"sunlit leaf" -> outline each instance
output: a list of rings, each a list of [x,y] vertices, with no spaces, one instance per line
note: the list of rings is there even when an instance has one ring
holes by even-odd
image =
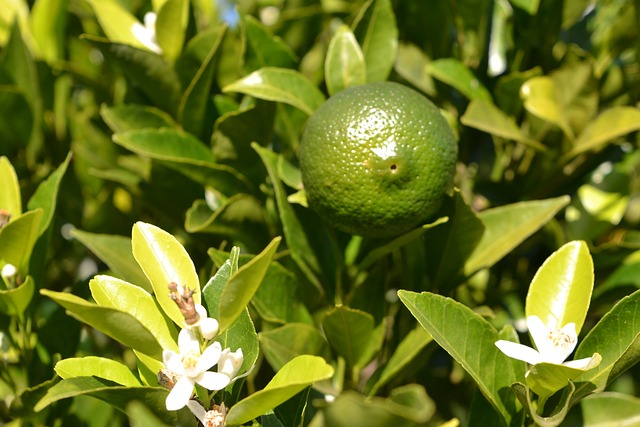
[[[112,43],[123,43],[132,46],[144,49],[149,49],[134,35],[133,28],[137,25],[142,27],[142,24],[128,11],[117,2],[113,1],[90,0],[89,2],[93,8],[100,24],[104,32]]]
[[[366,82],[383,81],[387,79],[395,61],[398,39],[398,30],[392,5],[390,0],[369,0],[361,9],[353,24],[353,31],[362,49],[366,66]]]
[[[56,365],[54,369],[59,376],[64,379],[75,377],[86,377],[93,376],[111,381],[124,386],[135,387],[141,385],[139,381],[133,374],[128,367],[117,361],[105,358],[93,356],[88,356],[84,357],[70,358],[59,361]]]
[[[0,209],[6,210],[12,217],[13,220],[22,214],[22,205],[21,194],[17,176],[15,170],[6,156],[0,156]]]
[[[133,228],[132,235],[132,248],[134,257],[151,283],[157,300],[164,311],[176,324],[182,327],[185,323],[184,317],[177,305],[170,296],[168,285],[173,282],[184,289],[193,292],[192,296],[195,304],[200,304],[201,298],[200,283],[193,262],[184,248],[171,234],[153,225],[137,221]]]
[[[26,276],[31,255],[39,235],[40,225],[42,221],[43,213],[42,209],[37,209],[25,213],[9,223],[0,229],[0,259],[6,263],[14,265],[17,269],[19,274]]]
[[[112,277],[103,275],[97,275],[90,281],[89,285],[93,297],[98,304],[104,307],[110,307],[130,314],[137,319],[153,334],[162,348],[178,352],[177,339],[178,335],[176,329],[163,314],[155,299],[142,288]]]
[[[129,130],[150,128],[177,127],[175,121],[165,112],[155,107],[146,105],[130,104],[110,106],[103,104],[100,110],[101,117],[109,126],[113,132],[118,133]]]
[[[421,294],[402,290],[397,293],[400,299],[438,344],[448,352],[471,376],[475,380],[483,394],[502,416],[508,425],[515,419],[521,416],[521,411],[514,395],[504,393],[514,382],[524,379],[524,372],[516,372],[510,360],[494,344],[499,338],[498,332],[485,320],[466,306],[456,301],[436,294],[426,293]]]
[[[38,52],[47,62],[51,63],[62,58],[64,53],[66,40],[65,35],[68,13],[67,15],[68,0],[38,0],[34,2],[31,12],[31,26],[33,37],[38,47]]]
[[[175,60],[181,52],[184,43],[186,31],[189,19],[189,0],[166,0],[157,13],[157,19],[155,25],[155,31],[157,42],[161,49],[164,57],[171,61]]]
[[[626,106],[618,106],[604,111],[600,114],[581,132],[573,143],[573,147],[567,156],[577,155],[586,151],[599,149],[606,143],[629,133],[640,129],[640,110],[634,107]]]
[[[33,279],[31,276],[27,276],[23,283],[12,289],[0,289],[0,312],[1,312],[10,316],[20,316],[20,318],[31,301],[35,287]]]
[[[320,357],[304,355],[292,360],[283,367],[263,389],[236,403],[228,412],[226,422],[230,427],[243,424],[256,418],[286,401],[307,387],[319,381],[330,378],[333,374],[334,369]]]
[[[342,90],[354,86],[366,83],[367,78],[365,60],[361,49],[354,35],[348,26],[342,25],[335,33],[330,41],[325,62],[325,81],[330,95],[334,95]]]
[[[575,323],[577,333],[579,333],[585,320],[589,306],[594,282],[593,262],[586,243],[582,241],[574,241],[564,245],[546,259],[533,278],[527,295],[526,306],[526,316],[537,315],[548,328],[560,330],[569,323]]]
[[[532,366],[526,377],[526,382],[529,388],[535,392],[539,397],[545,399],[561,389],[568,385],[569,381],[572,381],[578,378],[586,372],[596,367],[601,361],[601,357],[598,353],[594,353],[590,362],[584,369],[578,369],[567,366],[548,363],[539,363]]]
[[[281,68],[268,67],[264,67],[223,88],[223,92],[238,92],[258,98],[272,101],[281,102],[291,105],[310,115],[324,102],[325,98],[321,91],[308,80],[300,73],[294,70]]]
[[[521,95],[524,100],[524,106],[530,113],[538,117],[559,127],[569,139],[574,139],[574,134],[569,124],[569,120],[565,111],[565,105],[563,104],[559,94],[559,89],[554,81],[550,77],[544,76],[539,77],[534,77],[526,81],[521,88]]]
[[[118,341],[124,345],[140,351],[157,359],[161,359],[162,349],[158,342],[148,329],[141,324],[138,320],[129,314],[109,307],[102,307],[88,302],[72,294],[41,289],[40,293],[52,299],[66,309],[70,315],[102,332],[106,335]]]
[[[488,102],[492,102],[492,98],[490,93],[465,65],[460,60],[453,58],[447,58],[443,59],[438,59],[431,62],[427,65],[427,72],[435,78],[451,86],[457,90],[462,94],[471,100],[480,100]]]
[[[297,61],[296,55],[285,41],[279,37],[272,34],[269,31],[259,20],[250,15],[247,15],[242,18],[245,30],[245,42],[246,50],[244,62],[244,67],[246,72],[252,72],[263,67],[271,67],[294,68]]]

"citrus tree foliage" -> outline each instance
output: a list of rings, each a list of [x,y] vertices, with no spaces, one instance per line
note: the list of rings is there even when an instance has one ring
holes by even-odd
[[[243,1],[219,0],[0,0],[0,423],[8,425],[111,425],[398,426],[563,426],[632,425],[640,416],[637,373],[640,299],[639,101],[640,97],[638,2],[525,0],[321,0]],[[456,134],[459,155],[454,190],[436,215],[405,234],[382,239],[353,236],[334,229],[307,206],[297,157],[306,120],[330,97],[351,86],[392,80],[421,92],[438,106]]]

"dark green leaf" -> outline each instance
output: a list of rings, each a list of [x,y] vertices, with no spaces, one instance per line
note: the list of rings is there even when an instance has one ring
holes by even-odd
[[[130,130],[150,128],[177,127],[175,121],[165,112],[155,107],[151,106],[133,104],[129,104],[110,106],[103,104],[100,110],[101,117],[109,126],[113,132],[118,133]]]
[[[460,60],[453,58],[446,58],[432,61],[427,66],[427,72],[435,78],[451,86],[457,90],[462,94],[471,100],[479,100],[491,103],[492,99],[491,95],[488,91],[466,66]]]
[[[320,356],[328,360],[330,355],[328,344],[318,329],[312,325],[299,323],[289,323],[285,325],[271,330],[259,332],[259,337],[265,357],[273,369],[277,371],[281,369],[285,364],[297,357],[306,354]]]
[[[373,316],[366,312],[342,306],[338,306],[326,315],[322,321],[323,330],[328,341],[336,352],[344,358],[349,367],[361,367],[368,362],[368,351],[370,342],[374,340],[374,320]]]
[[[71,159],[71,152],[66,157],[64,162],[53,172],[49,176],[47,179],[40,184],[26,206],[29,210],[42,209],[43,215],[39,230],[40,237],[49,227],[55,213],[56,205],[60,184]]]
[[[245,50],[244,69],[248,73],[255,71],[263,67],[295,68],[297,60],[295,53],[290,48],[280,37],[272,35],[267,28],[251,15],[247,15],[243,17],[243,21],[245,32]]]

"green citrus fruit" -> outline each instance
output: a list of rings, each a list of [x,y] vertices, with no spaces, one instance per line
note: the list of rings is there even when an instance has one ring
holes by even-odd
[[[372,237],[388,237],[400,234],[423,223],[435,214],[452,185],[457,157],[457,146],[453,132],[437,107],[429,100],[414,90],[394,82],[378,82],[353,87],[340,92],[321,105],[309,119],[302,138],[299,158],[303,181],[309,205],[328,223],[348,233]]]

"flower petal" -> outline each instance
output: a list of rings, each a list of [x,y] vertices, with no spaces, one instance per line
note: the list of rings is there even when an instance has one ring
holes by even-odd
[[[205,408],[199,403],[194,400],[190,400],[186,403],[188,407],[191,411],[200,421],[201,422],[206,426],[205,418],[206,412]]]
[[[526,362],[530,364],[534,365],[540,362],[540,355],[537,351],[530,347],[520,344],[504,340],[500,340],[494,343],[503,353],[509,357]]]
[[[209,340],[216,336],[218,332],[219,328],[219,324],[217,320],[213,318],[206,317],[202,318],[199,327],[203,337],[208,340]]]
[[[206,371],[215,365],[220,360],[221,350],[221,346],[219,342],[214,342],[206,348],[198,360],[197,364],[197,368],[198,372],[202,372]]]
[[[194,379],[198,384],[210,390],[221,390],[227,386],[230,382],[229,377],[224,374],[209,371],[205,371]]]
[[[185,371],[182,363],[180,355],[171,350],[163,350],[163,361],[166,369],[179,376],[184,375]]]
[[[593,359],[593,357],[590,357],[586,358],[570,361],[563,363],[564,366],[567,366],[575,369],[586,370],[587,370],[592,368],[596,366],[591,367],[589,366],[591,363]]]
[[[537,315],[527,316],[527,326],[529,330],[529,333],[538,352],[543,354],[547,352],[551,346],[548,339],[549,329]]]
[[[187,376],[182,376],[176,383],[173,388],[168,395],[166,400],[166,404],[167,410],[178,410],[184,407],[187,403],[192,395],[195,383],[193,379]]]
[[[234,378],[238,372],[243,362],[243,356],[242,349],[239,349],[235,352],[231,352],[229,348],[226,348],[222,353],[220,359],[218,363],[218,372],[226,374],[230,379]]]
[[[180,332],[178,338],[178,344],[181,354],[192,353],[200,354],[200,344],[195,333],[189,329],[183,328]]]

